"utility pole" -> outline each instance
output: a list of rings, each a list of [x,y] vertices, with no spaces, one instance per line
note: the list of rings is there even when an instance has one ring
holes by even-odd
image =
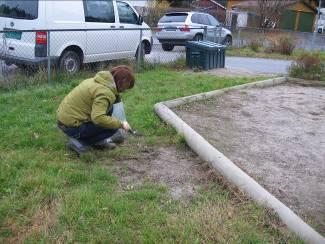
[[[312,50],[314,50],[314,44],[316,36],[317,30],[317,26],[319,18],[321,5],[322,0],[319,0],[319,5],[317,9],[317,15],[315,20],[314,29],[312,40]]]

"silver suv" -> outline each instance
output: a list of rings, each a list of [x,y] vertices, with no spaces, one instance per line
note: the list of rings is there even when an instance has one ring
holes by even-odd
[[[232,45],[232,35],[231,31],[227,29],[222,27],[220,23],[211,15],[206,13],[194,12],[170,12],[172,13],[167,13],[159,20],[157,33],[156,35],[159,41],[162,45],[163,50],[168,51],[173,50],[174,46],[184,46],[188,40],[203,40],[204,34],[204,28],[207,27],[207,35],[206,39],[210,41],[218,41],[221,36],[221,43],[227,45],[227,46]],[[201,28],[199,29],[191,29],[193,28]]]

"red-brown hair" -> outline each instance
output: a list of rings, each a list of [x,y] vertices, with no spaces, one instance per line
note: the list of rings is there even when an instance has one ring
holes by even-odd
[[[135,79],[133,71],[131,68],[125,65],[121,65],[114,67],[111,71],[111,73],[113,77],[115,82],[118,89],[127,85],[127,88],[125,89],[129,89],[133,88],[135,81]]]

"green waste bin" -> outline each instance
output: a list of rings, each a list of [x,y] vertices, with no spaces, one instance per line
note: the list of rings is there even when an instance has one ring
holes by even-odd
[[[226,46],[217,43],[206,41],[190,41],[186,43],[186,62],[188,67],[193,68],[200,68],[205,70],[217,68],[225,68],[225,52]]]

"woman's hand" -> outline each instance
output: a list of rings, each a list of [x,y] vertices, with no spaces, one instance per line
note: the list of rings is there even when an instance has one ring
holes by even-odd
[[[128,122],[126,121],[122,121],[122,129],[124,129],[127,133],[131,128]]]

